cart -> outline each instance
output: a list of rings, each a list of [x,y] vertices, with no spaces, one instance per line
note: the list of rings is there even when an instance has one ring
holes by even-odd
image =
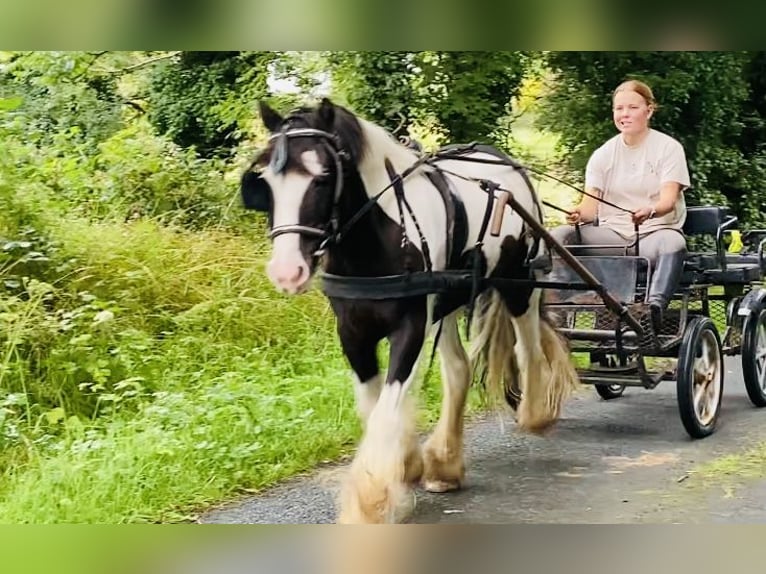
[[[653,325],[646,302],[651,276],[648,260],[639,255],[602,256],[588,255],[588,246],[576,245],[558,246],[551,261],[554,281],[547,283],[545,306],[561,335],[567,339],[572,353],[581,353],[585,364],[578,367],[581,382],[593,385],[603,399],[612,400],[622,396],[627,387],[655,388],[661,381],[675,381],[681,422],[691,437],[702,438],[714,433],[719,416],[725,376],[723,356],[741,356],[744,383],[750,400],[757,407],[766,407],[766,289],[762,283],[766,271],[766,231],[738,232],[736,219],[726,207],[689,207],[684,229],[690,248],[685,258],[680,284],[657,330]],[[736,231],[742,238],[743,249],[737,253],[727,253],[726,242]]]

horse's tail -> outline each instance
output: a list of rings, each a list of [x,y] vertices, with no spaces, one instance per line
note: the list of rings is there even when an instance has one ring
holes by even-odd
[[[471,347],[471,357],[475,375],[481,383],[487,397],[491,403],[496,405],[506,402],[517,412],[519,425],[528,430],[536,431],[544,429],[557,419],[564,401],[578,385],[578,377],[570,358],[566,344],[541,311],[530,317],[535,323],[526,331],[521,345],[517,347],[519,335],[515,330],[512,316],[500,294],[491,288],[479,298],[472,328],[474,334]],[[539,296],[534,293],[530,301],[538,310]]]

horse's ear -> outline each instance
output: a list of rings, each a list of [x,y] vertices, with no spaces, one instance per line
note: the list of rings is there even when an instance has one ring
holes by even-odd
[[[283,122],[283,118],[264,101],[259,101],[259,110],[264,126],[272,133],[277,131]]]
[[[328,97],[324,97],[321,101],[318,111],[319,118],[322,123],[324,128],[329,131],[331,130],[334,124],[335,116],[335,106]]]

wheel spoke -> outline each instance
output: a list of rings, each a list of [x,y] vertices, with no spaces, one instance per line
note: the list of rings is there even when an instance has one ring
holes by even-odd
[[[721,345],[715,326],[708,317],[694,317],[687,326],[679,353],[677,375],[678,398],[682,421],[686,429],[693,438],[701,438],[707,436],[714,431],[716,419],[719,409],[721,396],[723,367]]]
[[[693,399],[694,409],[700,419],[702,419],[703,397],[705,389],[704,384],[695,384],[693,390]]]

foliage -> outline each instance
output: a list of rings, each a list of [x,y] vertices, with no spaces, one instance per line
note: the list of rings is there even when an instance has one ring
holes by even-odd
[[[424,52],[419,60],[422,72],[418,82],[422,101],[421,106],[436,118],[447,130],[449,140],[453,142],[487,141],[498,141],[495,132],[502,117],[508,114],[511,99],[518,95],[525,68],[525,55],[520,52],[486,52],[476,51],[458,52]]]
[[[519,52],[336,52],[328,56],[337,90],[355,111],[384,126],[397,135],[403,134],[415,123],[432,125],[443,132],[443,139],[451,142],[494,141],[498,139],[496,132],[500,119],[507,114],[510,100],[518,93],[525,67],[525,55]]]
[[[93,146],[107,138],[118,129],[121,123],[122,100],[118,92],[116,76],[96,69],[94,65],[104,53],[72,52],[32,52],[15,54],[0,70],[0,97],[18,98],[22,104],[10,116],[5,118],[5,129],[15,134],[27,142],[40,146],[55,146],[60,144],[62,139],[68,139],[74,144]]]
[[[149,90],[149,118],[152,124],[160,133],[168,135],[180,147],[193,147],[200,156],[209,157],[229,153],[245,135],[253,118],[256,100],[267,94],[268,66],[275,56],[267,52],[182,52],[178,58],[158,66],[152,75]]]
[[[364,52],[335,52],[327,54],[335,87],[342,101],[371,121],[378,123],[396,135],[406,134],[407,128],[412,122],[419,109],[419,101],[413,88],[417,74],[415,52],[397,51],[388,52],[374,51]]]

